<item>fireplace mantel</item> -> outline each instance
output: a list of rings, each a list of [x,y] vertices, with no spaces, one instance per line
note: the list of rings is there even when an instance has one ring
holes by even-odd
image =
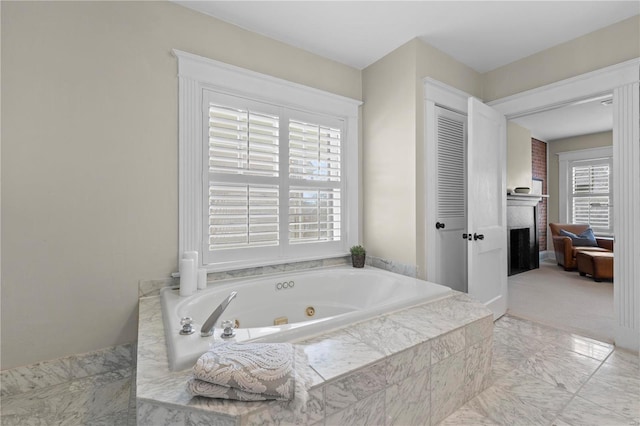
[[[544,198],[548,198],[548,195],[532,194],[520,194],[512,193],[507,195],[507,206],[529,206],[534,207]]]

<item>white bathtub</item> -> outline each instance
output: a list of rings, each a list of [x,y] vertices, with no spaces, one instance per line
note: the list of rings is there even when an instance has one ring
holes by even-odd
[[[211,342],[222,341],[220,325],[221,320],[237,320],[239,324],[235,337],[226,341],[250,341],[280,342],[296,340],[393,311],[445,297],[451,294],[451,288],[374,268],[357,269],[350,267],[329,268],[289,272],[266,276],[228,280],[208,284],[208,288],[188,297],[180,297],[177,289],[166,288],[161,291],[164,322],[171,370],[180,370],[191,367],[202,353],[207,351]],[[234,290],[238,294],[219,319],[212,337],[200,337],[200,328],[212,312]],[[192,317],[196,333],[189,335],[179,335],[182,317]],[[288,324],[274,326],[274,319],[288,318]],[[307,307],[312,307],[315,313],[312,317],[307,316]]]

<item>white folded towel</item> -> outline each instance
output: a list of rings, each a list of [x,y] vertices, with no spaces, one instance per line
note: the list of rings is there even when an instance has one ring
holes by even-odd
[[[211,349],[200,357],[193,368],[193,377],[188,383],[188,389],[192,395],[248,401],[278,400],[295,401],[295,406],[304,407],[308,396],[307,392],[311,384],[308,372],[308,361],[303,348],[287,343],[219,343],[212,345]]]

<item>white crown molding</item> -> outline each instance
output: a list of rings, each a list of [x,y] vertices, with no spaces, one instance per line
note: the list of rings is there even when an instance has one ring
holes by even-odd
[[[611,157],[613,156],[613,146],[607,146],[605,147],[592,148],[572,151],[562,152],[555,153],[559,157],[559,161],[569,161],[584,160]]]
[[[434,104],[466,114],[468,106],[468,98],[473,96],[463,91],[429,77],[425,77],[423,80],[424,94],[424,100],[433,102]]]
[[[489,102],[488,104],[505,115],[509,119],[560,107],[584,99],[584,94],[588,92],[592,96],[611,93],[614,88],[639,81],[640,57],[624,62],[560,81]]]
[[[171,51],[178,60],[178,76],[193,79],[217,91],[231,93],[235,95],[242,94],[250,95],[252,99],[256,99],[256,93],[260,93],[263,101],[283,103],[293,108],[297,108],[307,111],[312,107],[314,112],[322,112],[333,116],[354,117],[358,115],[357,108],[362,105],[362,101],[357,100],[299,84],[218,61],[175,49]],[[297,99],[296,104],[291,104],[291,98]]]

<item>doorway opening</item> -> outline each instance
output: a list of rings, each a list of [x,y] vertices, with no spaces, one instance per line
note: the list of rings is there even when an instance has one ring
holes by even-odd
[[[634,296],[640,294],[640,272],[630,260],[640,228],[640,218],[634,212],[634,207],[640,200],[640,166],[637,162],[637,141],[640,136],[638,125],[640,121],[640,84],[638,77],[640,57],[628,61],[493,101],[487,104],[511,119],[559,108],[595,97],[613,93],[614,126],[613,135],[613,149],[618,179],[614,186],[616,205],[615,216],[616,252],[620,253],[614,264],[616,283],[614,289],[614,342],[620,347],[637,351],[640,345],[640,299]],[[425,261],[427,279],[438,270],[439,266],[430,255],[436,251],[434,233],[431,227],[438,201],[430,198],[434,192],[427,170],[434,170],[434,108],[435,104],[464,113],[466,94],[428,78],[425,81],[425,140],[424,159],[425,169],[422,178],[427,188],[421,207],[424,212],[424,251],[427,255]],[[507,260],[505,259],[505,275],[507,275]],[[514,279],[528,274],[516,274]],[[506,250],[507,238],[505,233],[504,244]]]
[[[535,246],[529,235],[535,231],[537,203],[526,211],[521,207],[508,206],[509,243],[510,247],[508,313],[552,326],[610,342],[614,339],[613,282],[596,284],[590,277],[581,276],[577,271],[567,271],[556,264],[553,237],[549,238],[549,248]],[[562,173],[557,153],[580,152],[585,148],[597,146],[611,146],[613,142],[613,113],[610,104],[611,92],[532,114],[525,115],[512,120],[520,129],[530,133],[529,147],[531,151],[535,140],[546,143],[547,159],[547,204],[549,212],[548,223],[575,223],[574,216],[566,211],[572,207],[567,191],[572,187],[572,176]],[[612,218],[611,212],[609,208],[598,216],[599,221]],[[542,270],[536,270],[539,266],[539,251],[543,252]],[[595,227],[596,236],[604,236],[598,233],[600,223],[586,224]],[[543,228],[536,231],[547,233],[549,224],[545,224]],[[535,166],[533,157],[529,166],[531,174]],[[584,218],[583,214],[578,220],[582,225]],[[587,311],[583,306],[591,306]]]

